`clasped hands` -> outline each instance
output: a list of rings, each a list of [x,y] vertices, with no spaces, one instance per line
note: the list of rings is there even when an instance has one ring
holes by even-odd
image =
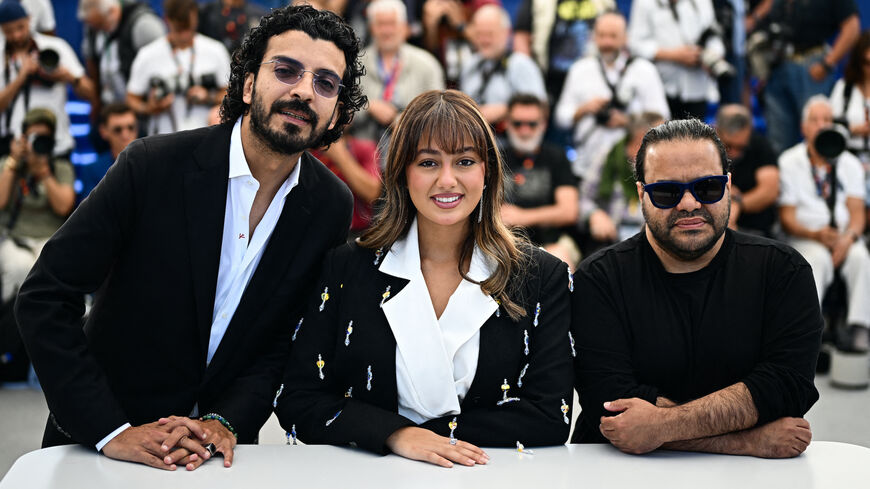
[[[623,452],[633,454],[646,454],[661,447],[681,450],[679,437],[673,438],[667,423],[674,420],[667,417],[667,411],[678,405],[661,397],[655,405],[638,398],[632,398],[605,402],[603,407],[608,411],[619,414],[609,417],[604,415],[600,419],[599,430],[610,443]],[[719,452],[768,458],[786,458],[798,456],[806,450],[812,437],[809,423],[803,418],[783,417],[769,423],[746,430],[709,437],[705,439],[720,438],[722,442]],[[674,441],[675,445],[665,445]]]
[[[103,453],[110,458],[141,463],[164,470],[176,470],[178,465],[183,465],[188,470],[194,470],[212,456],[206,447],[210,443],[215,445],[215,452],[223,455],[225,467],[231,467],[233,458],[233,450],[236,444],[235,436],[217,420],[204,421],[178,416],[170,416],[151,423],[138,426],[131,426],[119,434],[103,447]]]

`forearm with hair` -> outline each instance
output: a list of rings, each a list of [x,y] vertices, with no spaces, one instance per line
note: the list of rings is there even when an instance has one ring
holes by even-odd
[[[664,422],[667,441],[690,440],[704,438],[747,429],[754,426],[758,419],[758,412],[751,395],[746,385],[740,382],[693,401],[664,410]]]
[[[739,455],[745,455],[745,432],[736,432],[721,435],[688,440],[668,442],[662,445],[660,449],[671,450]]]

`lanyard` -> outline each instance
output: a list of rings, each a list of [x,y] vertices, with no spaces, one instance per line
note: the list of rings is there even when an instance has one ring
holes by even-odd
[[[397,82],[398,75],[401,70],[400,62],[396,54],[394,65],[390,73],[387,73],[384,66],[382,57],[378,54],[378,69],[379,75],[384,83],[384,87],[382,97],[383,100],[390,103],[394,95],[396,80]]]

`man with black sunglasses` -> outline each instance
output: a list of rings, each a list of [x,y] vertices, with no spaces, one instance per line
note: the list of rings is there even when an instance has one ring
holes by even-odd
[[[575,277],[573,334],[578,348],[575,369],[582,410],[572,442],[609,442],[626,453],[638,454],[663,449],[749,455],[772,458],[795,457],[804,451],[812,438],[809,425],[802,417],[818,398],[813,379],[820,341],[822,321],[810,267],[796,251],[780,243],[727,229],[730,207],[730,177],[725,149],[713,128],[693,119],[667,122],[647,132],[636,157],[637,191],[647,226],[636,236],[603,250],[584,261]]]
[[[52,238],[21,289],[16,306],[17,319],[51,412],[42,445],[81,443],[112,457],[171,471],[182,465],[191,471],[219,452],[230,467],[235,443],[255,443],[261,427],[268,418],[290,345],[292,317],[298,318],[325,251],[344,241],[351,220],[351,191],[305,150],[334,143],[365,100],[359,89],[359,42],[350,27],[334,14],[301,6],[275,9],[252,30],[234,56],[221,125],[136,140],[121,155],[98,186]],[[94,306],[83,320],[83,295],[95,292]]]

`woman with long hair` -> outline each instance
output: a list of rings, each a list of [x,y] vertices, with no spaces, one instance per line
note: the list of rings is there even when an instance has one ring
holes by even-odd
[[[573,286],[567,265],[513,234],[500,220],[505,175],[493,132],[471,99],[461,92],[449,90],[424,92],[410,103],[395,124],[387,158],[380,209],[370,229],[355,243],[334,249],[326,258],[316,294],[304,318],[294,318],[294,342],[284,381],[275,399],[276,412],[290,442],[357,446],[379,453],[391,453],[444,466],[484,464],[489,458],[478,446],[501,447],[553,445],[565,443],[570,427],[573,341],[569,335],[570,309],[568,295]]]

